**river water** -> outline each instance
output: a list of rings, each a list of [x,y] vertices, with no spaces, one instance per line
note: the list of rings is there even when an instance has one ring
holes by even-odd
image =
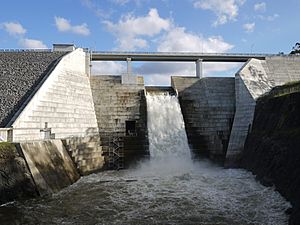
[[[272,188],[263,186],[256,181],[251,173],[240,169],[224,169],[205,160],[196,162],[192,161],[187,143],[183,120],[177,98],[173,96],[163,95],[147,95],[148,113],[148,125],[151,159],[147,161],[142,162],[134,168],[120,171],[108,171],[83,177],[76,183],[54,195],[20,202],[16,202],[0,207],[0,224],[26,224],[30,225],[45,224],[76,224],[81,225],[104,224],[121,224],[146,225],[150,224],[223,225],[286,225],[288,218],[284,211],[291,206]]]

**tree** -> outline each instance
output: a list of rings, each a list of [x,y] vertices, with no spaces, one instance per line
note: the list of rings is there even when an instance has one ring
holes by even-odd
[[[293,49],[290,53],[290,54],[299,55],[300,55],[300,44],[298,41],[293,48]]]

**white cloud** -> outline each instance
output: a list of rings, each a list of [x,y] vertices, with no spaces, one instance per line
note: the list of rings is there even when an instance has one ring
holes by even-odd
[[[42,42],[43,41],[33,39],[23,38],[25,39],[20,39],[19,43],[22,47],[26,48],[37,49],[43,49],[48,47]]]
[[[186,31],[184,27],[173,27],[159,40],[159,44],[157,50],[165,52],[193,52],[220,53],[225,52],[233,48],[233,45],[226,42],[219,36],[214,36],[206,38],[200,35],[197,35]],[[149,63],[145,64],[135,71],[139,74],[152,74],[151,79],[146,79],[150,82],[151,80],[151,85],[159,85],[162,80],[164,85],[170,85],[170,76],[174,75],[178,75],[195,76],[195,63],[191,62],[192,63]],[[237,64],[225,64],[215,63],[207,64],[205,63],[203,67],[203,72],[205,76],[212,74],[216,72],[226,71],[231,69],[236,68]]]
[[[265,12],[266,10],[266,3],[264,2],[260,2],[262,3],[258,3],[254,5],[254,10],[260,12]]]
[[[26,33],[26,29],[24,28],[23,27],[20,23],[16,22],[6,22],[2,24],[1,23],[1,28],[2,28],[11,35],[13,36],[22,35]]]
[[[92,62],[92,74],[97,75],[118,75],[126,73],[127,69],[125,63],[110,61],[98,61],[96,62]]]
[[[164,19],[160,17],[156,9],[152,8],[154,9],[150,9],[148,15],[141,17],[135,17],[131,15],[123,16],[117,23],[113,23],[110,21],[103,21],[109,31],[115,35],[117,39],[118,47],[119,50],[134,50],[147,47],[149,42],[142,37],[152,37],[158,34],[164,30],[168,30],[170,26],[170,22],[168,19]]]
[[[194,62],[187,63],[179,62],[172,63],[168,62],[161,63],[157,62],[158,63],[145,63],[138,68],[134,68],[133,73],[140,75],[144,75],[146,85],[170,85],[170,80],[171,82],[170,76],[196,76],[196,73],[195,69],[196,67]],[[203,63],[203,76],[229,76],[233,77],[235,73],[242,64],[240,63],[209,63]]]
[[[225,52],[233,48],[233,45],[226,42],[220,37],[210,37],[206,38],[192,33],[187,32],[184,27],[173,27],[159,40],[159,44],[157,50],[165,52],[208,52],[212,53],[217,52]],[[177,62],[179,63],[146,63],[139,67],[133,71],[138,74],[145,75],[145,80],[148,85],[170,85],[170,76],[176,75],[185,76],[195,76],[195,62],[187,63]],[[210,75],[216,72],[220,72],[229,70],[237,67],[237,63],[227,63],[223,64],[217,63],[205,63],[203,67],[203,71],[205,76]]]
[[[244,30],[248,33],[250,33],[254,31],[255,27],[255,23],[254,22],[252,23],[247,23],[243,25]]]
[[[62,32],[70,32],[81,35],[88,36],[90,33],[90,31],[86,23],[84,23],[80,25],[71,25],[70,21],[62,17],[55,17],[55,24],[58,30]]]
[[[151,9],[147,15],[143,17],[128,16],[122,17],[118,23],[113,23],[107,20],[105,23],[109,31],[113,33],[116,37],[119,49],[128,51],[149,46],[146,38],[152,37],[157,45],[157,51],[170,52],[200,52],[219,53],[226,52],[235,47],[229,43],[225,42],[221,36],[215,36],[207,37],[186,31],[185,27],[178,27],[171,21],[160,17],[156,9]],[[170,76],[175,75],[180,75],[195,76],[195,63],[172,63],[168,62],[162,63],[148,63],[143,64],[133,63],[133,73],[140,75],[144,75],[146,85],[170,85]],[[126,72],[126,64],[121,65],[115,62],[104,62],[94,67],[95,71],[102,74],[121,74]],[[204,65],[204,76],[210,75],[214,73],[222,74],[227,71],[229,75],[235,75],[228,70],[236,69],[237,65],[236,63],[217,64],[209,63]]]
[[[244,4],[245,0],[198,0],[194,2],[194,7],[200,9],[213,11],[216,15],[218,19],[212,24],[215,26],[221,25],[227,23],[228,21],[235,20],[235,19],[238,15],[239,7]]]
[[[175,27],[164,35],[161,39],[158,47],[158,51],[173,52],[184,52],[182,51],[191,52],[208,52],[212,53],[217,52],[222,53],[220,52],[225,52],[233,48],[233,45],[223,41],[222,37],[218,36],[214,36],[207,38],[191,33],[187,32],[184,27]]]

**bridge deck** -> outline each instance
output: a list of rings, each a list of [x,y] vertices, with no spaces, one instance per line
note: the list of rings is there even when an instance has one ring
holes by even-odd
[[[249,58],[264,59],[268,56],[274,56],[274,54],[242,54],[236,53],[238,54],[232,53],[193,53],[179,52],[175,53],[165,52],[107,52],[95,51],[97,52],[92,52],[91,57],[91,61],[126,61],[128,57],[133,61],[163,61],[186,62],[192,62],[201,59],[205,62],[246,62]]]

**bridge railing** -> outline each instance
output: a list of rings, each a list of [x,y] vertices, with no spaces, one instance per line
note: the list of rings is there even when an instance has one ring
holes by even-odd
[[[280,53],[276,54],[262,53],[213,53],[193,52],[141,52],[121,51],[93,51],[90,53],[94,54],[113,55],[164,55],[168,56],[172,55],[177,56],[175,55],[182,56],[228,56],[256,56],[260,57],[269,56],[273,56],[284,55]]]

